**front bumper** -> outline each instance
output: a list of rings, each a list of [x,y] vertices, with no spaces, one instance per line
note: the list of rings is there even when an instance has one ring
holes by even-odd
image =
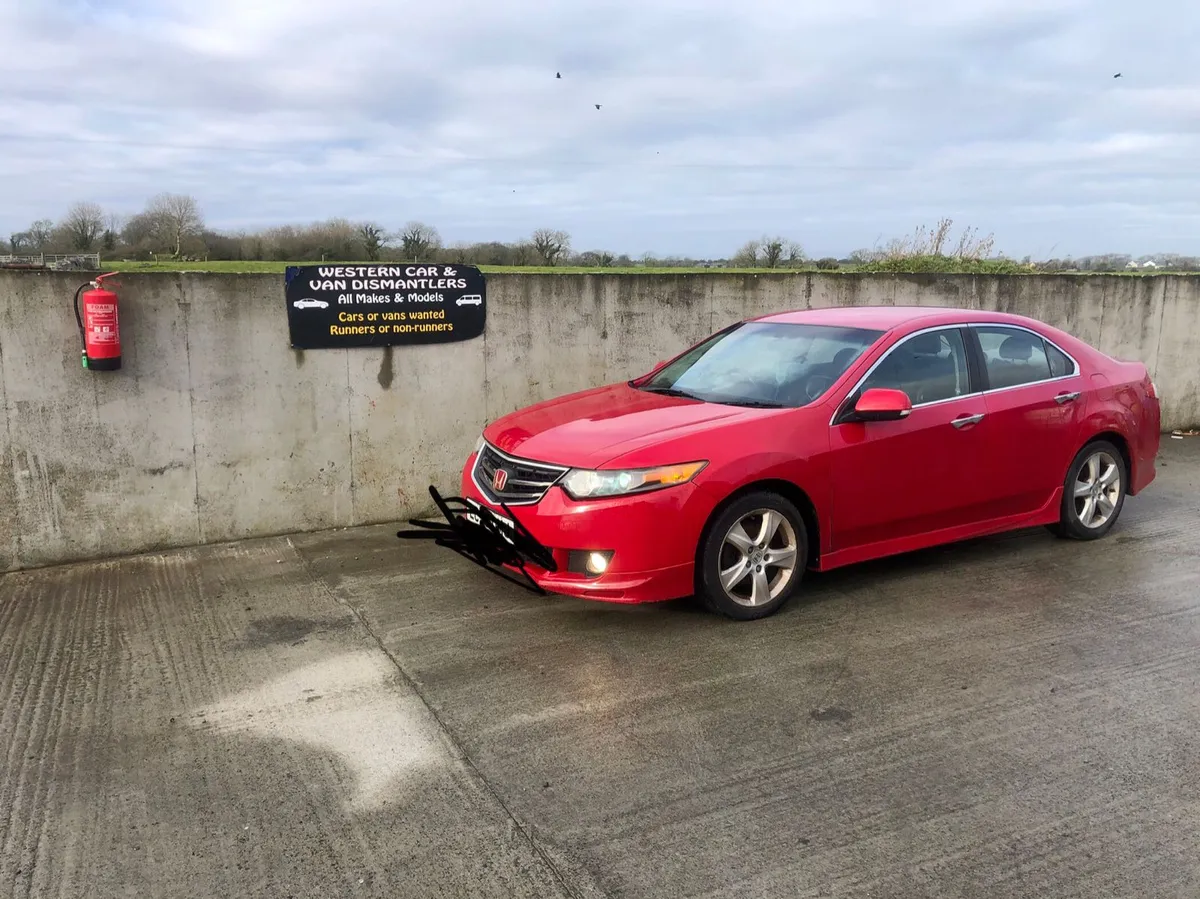
[[[696,488],[690,483],[637,495],[581,502],[572,501],[559,486],[552,486],[537,504],[507,507],[536,540],[552,552],[558,571],[550,571],[528,564],[525,570],[539,587],[548,592],[581,598],[620,603],[656,602],[690,596],[694,589],[694,559],[705,516],[695,510]],[[462,470],[461,495],[503,518],[509,514],[483,496],[470,475],[476,457],[472,453]],[[599,576],[569,569],[572,552],[584,553],[597,551],[613,553],[607,569]]]

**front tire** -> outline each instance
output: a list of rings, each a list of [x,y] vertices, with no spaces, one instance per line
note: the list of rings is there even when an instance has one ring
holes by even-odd
[[[1123,456],[1116,446],[1105,439],[1086,444],[1073,460],[1066,477],[1059,522],[1050,530],[1060,537],[1079,540],[1093,540],[1105,537],[1118,520],[1126,496],[1128,472]]]
[[[740,497],[723,509],[706,531],[697,560],[697,597],[709,610],[736,620],[752,620],[766,617],[778,611],[797,591],[808,561],[808,535],[800,511],[786,498],[767,490]]]

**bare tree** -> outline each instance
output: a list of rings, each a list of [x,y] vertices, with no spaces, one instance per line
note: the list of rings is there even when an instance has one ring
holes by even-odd
[[[382,229],[370,222],[361,226],[360,235],[368,261],[377,261],[380,257],[383,248],[387,242],[387,238]]]
[[[763,263],[766,268],[774,268],[778,266],[783,256],[784,242],[782,238],[769,238],[763,241]]]
[[[121,233],[125,225],[126,217],[118,213],[108,213],[105,217],[105,228],[102,234],[102,243],[104,250],[111,252],[115,249]]]
[[[537,229],[531,237],[531,243],[535,252],[545,266],[554,266],[557,260],[565,253],[569,252],[570,240],[569,236],[565,231],[546,229]]]
[[[53,233],[53,222],[48,219],[40,219],[32,223],[32,224],[26,233],[30,247],[35,251],[41,251],[51,240]]]
[[[600,250],[596,251],[586,251],[578,255],[577,263],[581,265],[600,267],[611,267],[614,262],[614,255],[607,251]]]
[[[734,255],[731,260],[731,264],[735,267],[742,268],[748,268],[756,266],[758,262],[759,255],[762,250],[761,242],[756,239],[752,239],[742,246]]]
[[[349,260],[362,257],[361,230],[359,226],[344,218],[333,218],[308,228],[305,235],[309,240],[315,242],[315,249],[308,251],[315,254],[322,260]]]
[[[434,251],[441,247],[441,238],[435,227],[416,221],[409,221],[398,234],[405,259],[409,261],[415,261],[428,256]]]
[[[167,246],[173,246],[173,253],[177,256],[181,253],[184,239],[190,237],[199,235],[205,226],[197,201],[192,196],[163,193],[154,197],[148,202],[145,212],[154,223],[157,235]]]
[[[518,266],[527,266],[535,264],[539,259],[539,252],[531,241],[525,239],[512,246],[511,264]]]
[[[72,249],[90,252],[103,229],[104,215],[100,205],[90,202],[81,202],[73,205],[68,211],[62,226],[69,240]]]
[[[131,216],[121,229],[120,238],[128,247],[148,252],[159,249],[155,241],[156,223],[148,213],[142,212]]]
[[[803,258],[803,254],[799,244],[782,237],[764,237],[760,243],[762,251],[762,262],[766,268],[776,268],[782,263],[794,264]]]

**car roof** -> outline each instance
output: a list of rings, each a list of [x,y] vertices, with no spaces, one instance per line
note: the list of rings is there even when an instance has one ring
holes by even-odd
[[[749,320],[762,322],[821,325],[862,328],[887,331],[906,325],[925,327],[962,321],[1006,323],[1028,325],[1034,322],[1026,317],[1013,314],[955,307],[883,305],[838,306],[786,311],[760,316]]]

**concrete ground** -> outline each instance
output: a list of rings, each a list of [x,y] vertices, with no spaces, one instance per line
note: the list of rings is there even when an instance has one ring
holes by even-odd
[[[679,603],[628,608],[531,595],[430,544],[397,541],[394,526],[274,539],[7,575],[0,582],[0,897],[392,896],[723,896],[1198,897],[1200,889],[1200,439],[1164,440],[1159,479],[1144,496],[1130,500],[1111,538],[1094,544],[1062,543],[1038,529],[810,577],[807,599],[760,623],[732,624]]]

